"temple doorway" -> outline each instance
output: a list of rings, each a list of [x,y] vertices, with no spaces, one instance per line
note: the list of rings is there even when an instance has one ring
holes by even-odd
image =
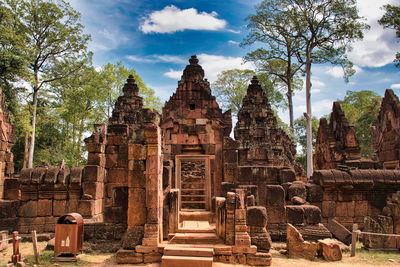
[[[211,204],[211,183],[210,160],[210,156],[204,155],[176,155],[176,187],[180,189],[180,211],[209,211]]]

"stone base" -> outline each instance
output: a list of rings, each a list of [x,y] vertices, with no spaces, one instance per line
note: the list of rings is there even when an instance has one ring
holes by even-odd
[[[212,267],[213,261],[213,257],[199,257],[179,256],[163,256],[162,258],[162,262],[161,266],[164,267],[180,267],[184,266],[197,267]]]
[[[118,264],[134,264],[143,263],[144,258],[142,253],[138,253],[133,250],[128,250],[120,249],[116,254],[116,260]]]
[[[270,266],[271,264],[272,258],[271,253],[258,253],[254,254],[247,254],[247,258],[246,261],[247,265],[258,266]]]

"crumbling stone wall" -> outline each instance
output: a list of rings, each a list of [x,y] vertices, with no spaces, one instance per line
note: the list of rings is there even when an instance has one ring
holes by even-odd
[[[366,232],[388,234],[400,234],[400,191],[395,192],[389,197],[388,197],[386,206],[383,209],[381,214],[377,216],[373,217],[366,216],[364,219],[364,227],[363,231]],[[383,236],[375,235],[363,235],[362,240],[364,247],[373,249],[377,249],[392,250],[397,251],[400,247],[400,237]]]
[[[394,170],[366,170],[350,169],[346,171],[334,170],[321,170],[315,171],[312,177],[312,181],[317,185],[321,186],[323,190],[323,195],[321,204],[315,203],[321,207],[322,215],[322,222],[327,223],[329,218],[333,218],[345,226],[351,229],[353,223],[357,223],[362,227],[364,223],[364,216],[377,217],[386,204],[386,200],[388,196],[400,189],[400,171]]]
[[[329,125],[326,118],[321,118],[317,136],[315,149],[314,162],[316,169],[334,169],[341,165],[345,165],[365,169],[370,169],[374,168],[373,161],[361,159],[359,144],[355,135],[354,127],[349,125],[348,121],[341,108],[339,102],[334,102],[333,105]]]
[[[400,103],[398,98],[391,89],[386,89],[384,98],[383,98],[376,124],[372,128],[372,139],[378,159],[384,169],[399,169],[400,151]]]
[[[6,198],[5,193],[9,190],[5,190],[4,186],[6,178],[11,178],[14,172],[13,153],[10,151],[15,142],[15,127],[11,123],[9,114],[7,106],[5,102],[4,96],[1,87],[0,89],[0,142],[0,199]]]

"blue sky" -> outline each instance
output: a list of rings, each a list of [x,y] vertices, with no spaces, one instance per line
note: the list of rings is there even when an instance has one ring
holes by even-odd
[[[247,34],[245,17],[254,12],[254,6],[260,1],[248,0],[210,1],[186,1],[182,0],[172,1],[102,0],[70,0],[71,5],[81,13],[86,32],[93,36],[89,47],[94,53],[94,64],[98,67],[109,62],[114,63],[121,61],[128,66],[134,68],[148,86],[154,89],[163,102],[168,100],[174,91],[189,57],[193,54],[197,55],[208,79],[213,82],[220,71],[235,68],[255,68],[251,63],[243,64],[242,57],[253,48],[240,48],[238,45]],[[312,70],[313,75],[312,102],[313,115],[319,117],[330,112],[333,101],[343,98],[347,90],[373,90],[382,96],[386,88],[392,88],[399,96],[400,84],[400,70],[394,67],[393,61],[396,51],[400,51],[400,43],[396,40],[394,31],[389,29],[384,30],[376,21],[385,13],[380,7],[388,3],[400,5],[400,0],[358,0],[359,13],[366,18],[372,29],[366,33],[363,41],[355,43],[353,51],[349,53],[349,57],[354,63],[357,74],[350,78],[350,82],[346,84],[343,79],[341,68],[330,65],[313,65]],[[295,118],[301,116],[305,110],[305,94],[304,90],[294,95],[294,108]],[[288,122],[287,112],[280,110],[279,115],[284,121]]]

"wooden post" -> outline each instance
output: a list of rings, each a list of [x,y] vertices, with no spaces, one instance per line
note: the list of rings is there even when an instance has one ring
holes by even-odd
[[[35,258],[35,260],[36,264],[40,264],[39,252],[38,250],[37,239],[36,230],[32,230],[34,231],[31,231],[31,235],[32,239],[33,247]]]
[[[353,224],[352,236],[351,253],[351,257],[354,257],[355,255],[356,245],[357,241],[358,229],[358,224]]]
[[[18,262],[21,262],[21,254],[19,252],[19,238],[17,230],[12,233],[13,243],[13,254],[11,258],[12,263],[15,265],[17,265]]]

